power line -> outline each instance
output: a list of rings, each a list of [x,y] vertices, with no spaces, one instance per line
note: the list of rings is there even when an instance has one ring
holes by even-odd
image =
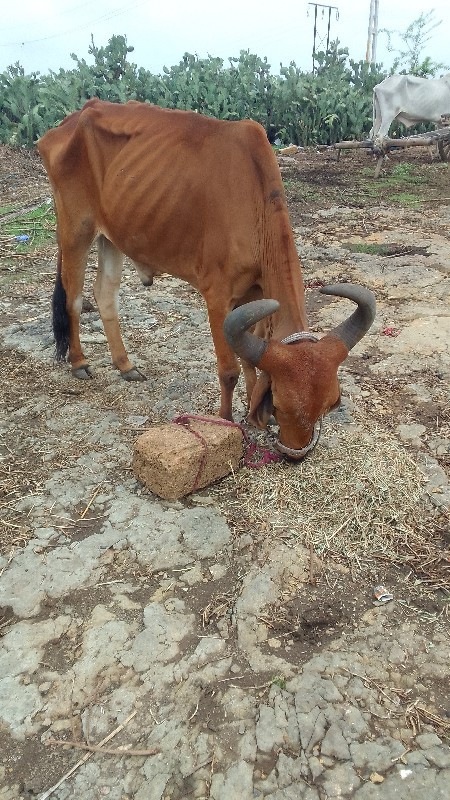
[[[62,8],[58,10],[58,16],[63,16],[65,17],[79,11],[87,6],[92,6],[92,0],[85,0],[84,2],[70,8]],[[2,32],[4,34],[10,31],[14,31],[26,27],[31,27],[35,26],[35,22],[28,22],[22,20],[22,22],[11,25],[9,24],[2,26]],[[49,15],[45,18],[41,11],[39,14],[39,19],[42,24],[46,25],[50,23],[53,17]]]
[[[5,43],[0,43],[0,47],[22,46],[50,40],[61,37],[66,36],[93,26],[101,22],[106,22],[127,12],[147,4],[147,0],[141,0],[139,2],[116,9],[113,13],[109,13],[101,16],[96,19],[65,31],[34,39]]]

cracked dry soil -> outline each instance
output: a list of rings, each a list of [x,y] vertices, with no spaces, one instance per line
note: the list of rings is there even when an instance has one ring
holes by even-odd
[[[3,224],[8,210],[1,213],[0,331],[2,359],[1,480],[0,635],[0,800],[42,799],[187,800],[194,797],[221,800],[327,800],[336,796],[364,800],[445,800],[450,783],[446,550],[448,543],[449,372],[450,185],[448,167],[421,153],[393,155],[377,184],[372,179],[373,164],[365,154],[350,154],[337,163],[331,154],[304,151],[279,160],[304,271],[311,328],[320,334],[342,319],[345,303],[320,296],[315,287],[344,279],[368,285],[377,294],[378,312],[374,327],[342,367],[343,409],[328,418],[321,443],[305,467],[268,465],[257,477],[267,487],[282,485],[277,500],[252,513],[258,491],[245,472],[176,503],[162,502],[137,483],[130,468],[133,441],[146,427],[184,412],[215,413],[218,394],[213,350],[203,303],[192,288],[164,275],[147,291],[127,267],[121,293],[121,321],[129,351],[150,379],[143,385],[125,384],[110,367],[106,344],[92,295],[93,261],[88,270],[82,336],[96,372],[93,382],[77,383],[64,366],[54,364],[49,310],[55,267],[54,241],[16,248]],[[288,490],[298,469],[308,493],[304,515],[317,515],[325,490],[313,476],[333,474],[344,466],[358,435],[384,468],[394,456],[423,477],[421,496],[401,520],[406,552],[390,551],[392,531],[403,535],[400,525],[375,508],[372,527],[386,532],[386,551],[374,549],[371,530],[355,541],[358,501],[348,522],[340,505],[362,479],[375,484],[363,458],[350,467],[347,490],[338,493],[322,545],[306,527]],[[16,212],[44,202],[51,192],[37,156],[1,147],[0,156],[1,201]],[[411,164],[418,182],[410,186],[392,180],[396,164]],[[395,595],[392,603],[374,607],[371,587],[381,582]],[[410,507],[400,473],[396,513]],[[427,533],[418,552],[413,534],[418,526]],[[242,386],[234,406],[239,419],[244,413]],[[116,730],[102,754],[91,749]]]

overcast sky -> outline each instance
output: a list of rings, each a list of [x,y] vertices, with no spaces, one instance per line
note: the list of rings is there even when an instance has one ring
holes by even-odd
[[[243,48],[269,60],[273,73],[278,74],[280,63],[287,66],[293,60],[301,69],[310,70],[312,61],[313,29],[313,10],[306,0],[226,0],[217,4],[211,0],[107,0],[0,0],[0,72],[18,60],[28,73],[35,71],[46,72],[75,66],[69,55],[74,52],[91,63],[88,50],[92,32],[96,46],[104,46],[113,34],[127,35],[128,43],[136,48],[128,60],[155,73],[179,63],[185,52],[196,53],[201,57],[220,56],[228,66],[227,57],[238,55]],[[450,0],[433,0],[430,6],[420,0],[380,0],[379,27],[402,31],[423,12],[435,8],[435,20],[442,20],[442,24],[435,30],[424,54],[450,65]],[[339,8],[339,18],[331,11],[331,39],[338,38],[342,46],[348,47],[351,57],[357,61],[365,58],[370,0],[327,0]],[[377,60],[389,68],[394,57],[386,50],[386,36],[380,32],[378,39]],[[323,18],[319,8],[317,45],[327,37],[328,10]]]

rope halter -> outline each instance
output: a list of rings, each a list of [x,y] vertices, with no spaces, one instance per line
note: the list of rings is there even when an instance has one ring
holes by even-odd
[[[306,446],[300,449],[290,448],[281,443],[279,438],[276,443],[277,449],[285,455],[298,460],[303,458],[316,447],[319,440],[322,428],[323,415],[315,423],[310,441]],[[310,332],[304,331],[298,331],[280,340],[282,344],[290,344],[302,341],[309,341],[318,342],[319,338]]]

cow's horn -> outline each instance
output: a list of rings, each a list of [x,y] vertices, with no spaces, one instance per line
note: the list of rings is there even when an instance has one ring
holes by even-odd
[[[247,330],[261,320],[278,310],[279,304],[276,300],[266,299],[251,302],[236,308],[227,315],[223,327],[226,339],[231,348],[240,356],[256,367],[268,346],[268,342],[253,334],[248,333]]]
[[[349,299],[356,303],[358,307],[345,321],[331,331],[329,335],[335,336],[342,340],[349,352],[367,332],[371,326],[375,317],[376,307],[375,296],[371,291],[364,287],[342,283],[344,284],[330,285],[325,286],[320,289],[321,293]]]

